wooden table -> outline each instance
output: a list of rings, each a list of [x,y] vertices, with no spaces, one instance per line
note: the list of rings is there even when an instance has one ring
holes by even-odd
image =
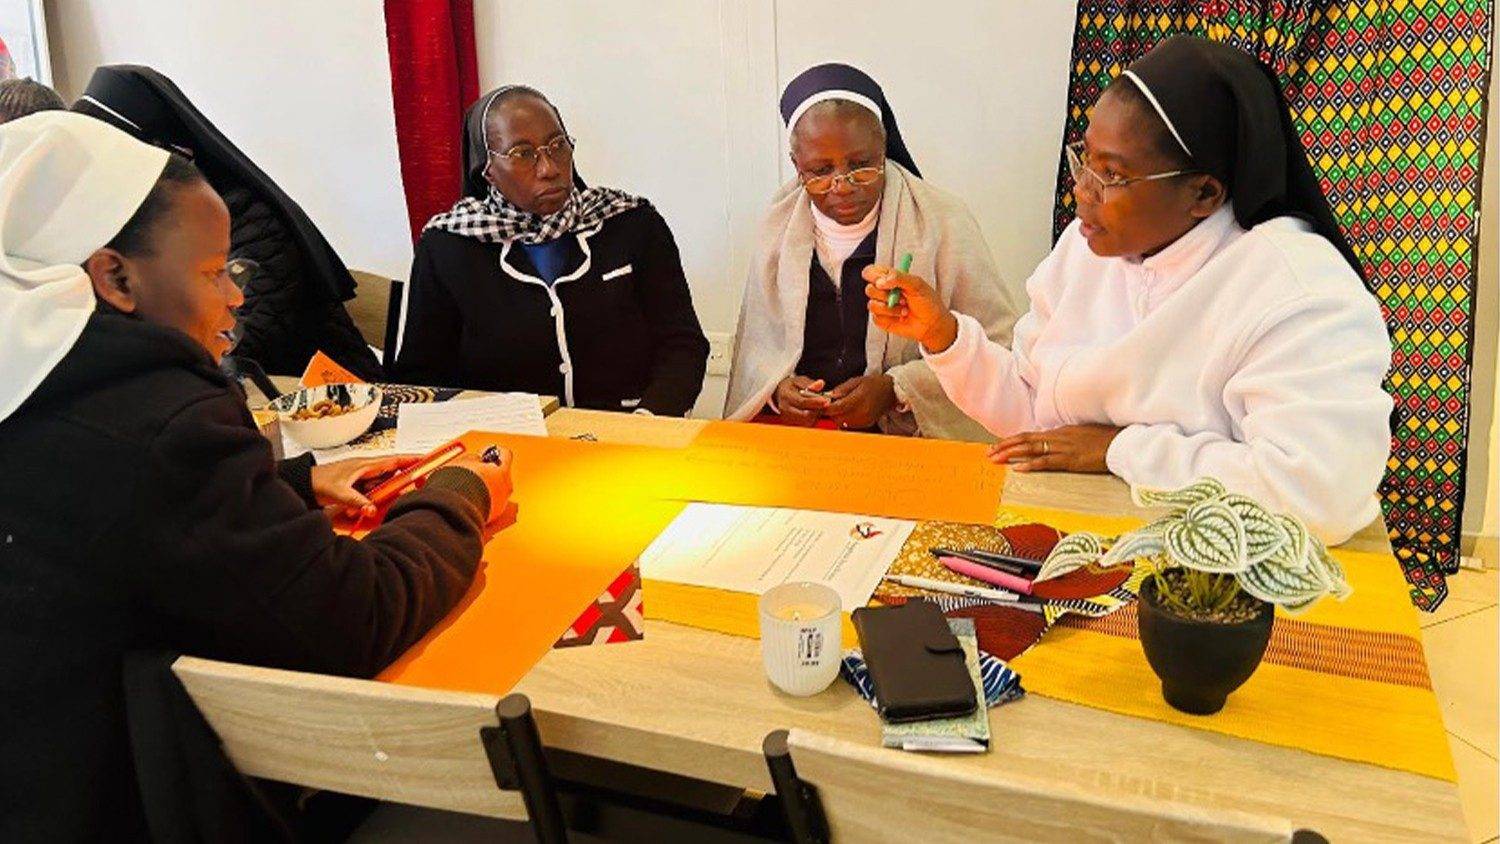
[[[981,771],[1022,771],[1144,801],[1163,798],[1212,809],[1232,809],[1284,817],[1338,841],[1462,839],[1465,829],[1456,786],[1436,779],[1094,709],[1033,695],[992,712],[993,750],[980,756],[934,758],[934,763]],[[797,727],[868,745],[879,744],[879,725],[867,706],[844,684],[808,699],[791,698],[772,689],[759,668],[758,641],[648,620],[644,642],[550,651],[517,687],[538,709],[547,744],[698,778],[764,790],[771,787],[761,750],[761,739],[773,729]],[[1135,513],[1126,485],[1114,477],[1009,473],[1003,495],[1011,503],[1109,514]],[[563,409],[547,417],[552,436],[594,435],[599,441],[680,446],[706,423]],[[1346,546],[1370,552],[1389,549],[1382,525],[1372,524]]]
[[[924,758],[925,769],[999,778],[1022,775],[1044,787],[1085,788],[1109,800],[1135,805],[1166,800],[1210,813],[1232,811],[1282,818],[1338,841],[1462,840],[1465,828],[1456,785],[1427,777],[1031,696],[991,712],[992,749],[984,755]],[[868,747],[879,746],[879,723],[866,704],[842,682],[812,698],[793,698],[775,691],[762,675],[758,641],[649,620],[643,642],[551,650],[514,689],[530,697],[548,746],[742,788],[771,791],[761,740],[773,730],[796,728]],[[236,762],[248,773],[412,803],[524,819],[518,795],[492,790],[488,769],[474,759],[478,726],[493,722],[494,696],[403,687],[183,658],[178,670],[216,730],[245,746]],[[1008,473],[1003,497],[1013,504],[1118,515],[1136,512],[1125,485],[1113,477]],[[683,446],[705,422],[564,409],[547,416],[548,433],[556,437],[591,436],[599,441],[662,446]],[[351,757],[370,752],[365,734],[378,728],[395,739],[437,747],[439,762],[404,770],[400,783],[383,768],[384,751],[352,773],[343,769]],[[1388,548],[1383,527],[1376,523],[1360,533],[1347,547],[1377,552]],[[294,685],[304,704],[288,712],[286,701]],[[378,787],[357,790],[373,776]]]

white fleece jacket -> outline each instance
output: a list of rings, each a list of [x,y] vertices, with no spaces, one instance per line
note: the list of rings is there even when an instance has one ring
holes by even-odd
[[[1099,423],[1123,427],[1107,453],[1108,469],[1129,483],[1173,488],[1207,474],[1273,508],[1297,514],[1326,542],[1340,543],[1379,515],[1375,493],[1389,455],[1391,400],[1381,386],[1392,352],[1378,304],[1332,245],[1297,218],[1281,217],[1244,231],[1226,205],[1157,255],[1141,261],[1093,255],[1074,221],[1026,284],[1031,310],[1016,323],[1011,349],[988,340],[973,319],[958,314],[959,337],[949,349],[925,359],[954,403],[997,436],[1076,424]]]

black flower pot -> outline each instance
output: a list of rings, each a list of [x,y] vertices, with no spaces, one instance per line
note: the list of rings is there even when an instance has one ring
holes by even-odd
[[[1159,602],[1154,578],[1148,578],[1142,585],[1138,607],[1139,634],[1148,662],[1161,681],[1164,699],[1174,708],[1191,714],[1210,715],[1222,709],[1229,694],[1249,679],[1259,665],[1269,641],[1273,618],[1273,605],[1262,601],[1258,615],[1247,621],[1228,624],[1184,619]]]

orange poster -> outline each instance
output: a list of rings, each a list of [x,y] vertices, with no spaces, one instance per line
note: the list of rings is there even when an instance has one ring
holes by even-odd
[[[715,422],[686,448],[660,448],[499,434],[470,433],[460,439],[475,455],[493,443],[512,449],[516,521],[489,541],[473,588],[448,618],[381,675],[381,679],[409,685],[504,694],[553,646],[583,610],[660,534],[688,501],[805,508],[903,518],[993,523],[1005,470],[986,461],[984,446]],[[662,585],[648,582],[644,597],[646,615],[653,616],[652,596]]]

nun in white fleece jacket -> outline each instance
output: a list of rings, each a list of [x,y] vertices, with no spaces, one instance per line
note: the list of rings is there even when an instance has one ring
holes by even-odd
[[[944,309],[924,280],[877,265],[866,269],[872,316],[883,329],[918,340],[928,364],[957,406],[999,437],[990,457],[1021,471],[1111,472],[1132,484],[1173,488],[1207,475],[1276,509],[1295,514],[1328,543],[1340,543],[1380,515],[1375,493],[1389,455],[1391,398],[1380,387],[1390,360],[1390,343],[1378,305],[1364,287],[1358,261],[1338,230],[1271,74],[1244,52],[1203,39],[1180,36],[1164,41],[1128,69],[1098,100],[1084,141],[1068,148],[1079,215],[1027,282],[1030,310],[1016,325],[1010,347],[991,342],[971,319]],[[902,303],[890,310],[883,301],[891,288],[902,289]]]

